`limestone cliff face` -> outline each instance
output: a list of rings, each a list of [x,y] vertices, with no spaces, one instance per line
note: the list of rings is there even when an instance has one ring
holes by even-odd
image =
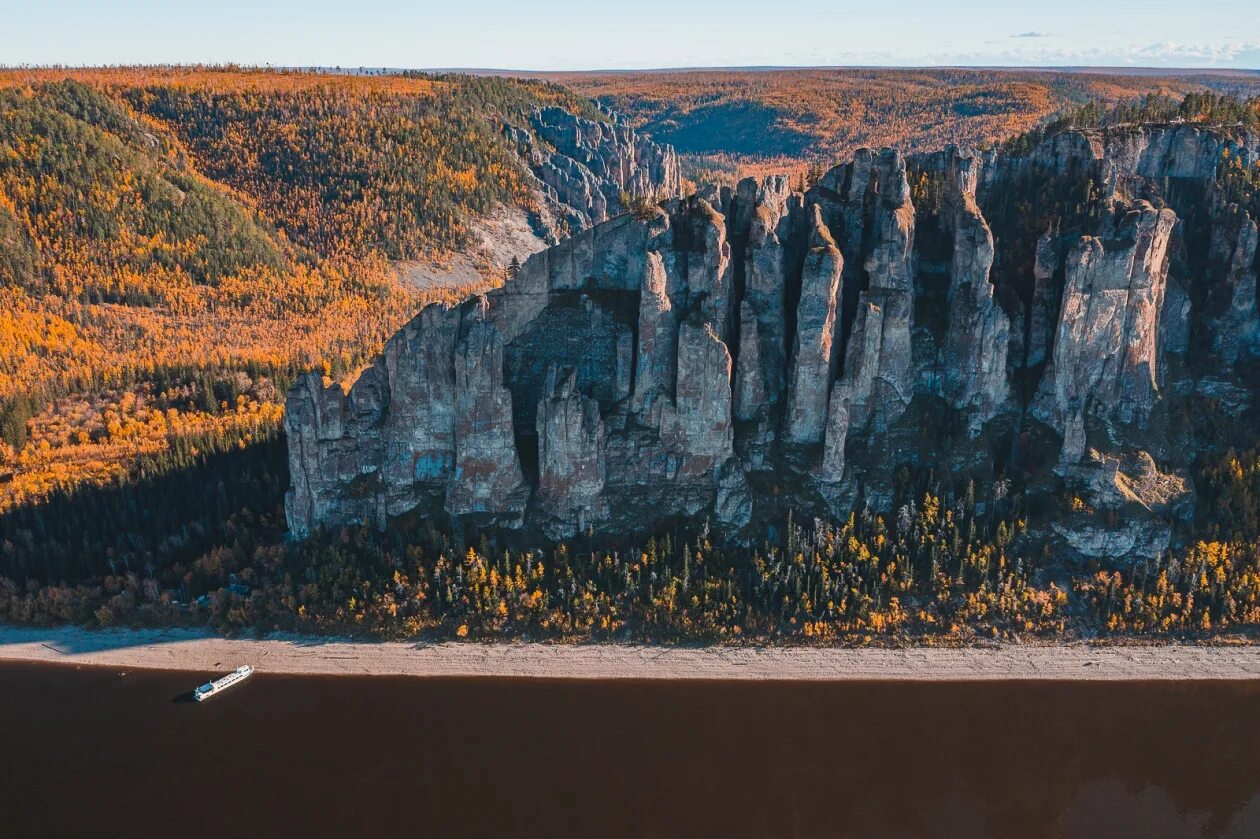
[[[402,513],[445,491],[445,478],[455,461],[457,398],[454,358],[461,322],[460,309],[442,305],[428,307],[386,345],[382,358],[390,399],[381,429],[382,461],[381,478],[386,489],[386,511],[390,516]]]
[[[1169,126],[1138,130],[1117,129],[1103,134],[1104,151],[1101,182],[1109,192],[1123,194],[1141,193],[1146,184],[1168,178],[1206,180],[1214,177],[1223,151],[1231,147],[1241,150],[1248,158],[1253,154],[1252,146],[1245,141],[1241,144],[1219,133],[1191,126]]]
[[[604,492],[606,477],[604,428],[597,401],[579,392],[575,370],[562,371],[554,365],[549,371],[538,409],[537,422],[539,477],[535,501],[546,532],[561,537],[602,524],[609,515]]]
[[[1257,308],[1258,243],[1260,239],[1256,221],[1238,206],[1231,203],[1219,212],[1212,228],[1209,259],[1223,280],[1221,297],[1227,297],[1227,303],[1213,336],[1215,349],[1226,363],[1233,364],[1250,357],[1260,356],[1260,312]]]
[[[790,205],[794,198],[785,176],[772,176],[758,183],[749,179],[740,184],[736,198],[738,213],[748,225],[739,232],[745,242],[743,260],[744,298],[754,331],[753,352],[745,357],[743,375],[757,380],[750,384],[759,395],[755,404],[743,404],[740,409],[741,418],[749,418],[760,409],[778,405],[784,394],[786,363],[786,311],[787,253],[793,221]]]
[[[531,116],[529,130],[512,126],[505,128],[509,139],[536,179],[535,186],[546,204],[547,225],[552,235],[574,233],[606,220],[625,210],[619,205],[622,192],[637,197],[671,198],[680,195],[681,177],[678,157],[671,146],[657,144],[615,121],[601,122],[577,117],[560,108],[543,108]]]
[[[796,322],[796,334],[784,434],[785,440],[794,443],[817,443],[823,441],[828,407],[829,386],[835,369],[835,355],[833,351],[843,258],[822,218],[820,208],[815,204],[810,222],[809,249],[802,271],[800,297]]]
[[[615,215],[531,257],[504,287],[456,306],[430,305],[388,343],[380,358],[346,388],[308,374],[289,393],[287,420],[292,482],[286,506],[290,528],[299,537],[321,526],[367,523],[378,527],[411,511],[564,539],[582,531],[641,532],[679,519],[707,519],[726,536],[757,538],[757,525],[784,515],[846,515],[856,502],[876,507],[892,497],[894,473],[906,464],[976,481],[1017,479],[1025,493],[1055,500],[1070,490],[1085,498],[1094,518],[1058,518],[1041,529],[1070,555],[1148,556],[1167,544],[1168,518],[1182,513],[1192,490],[1180,475],[1195,455],[1192,429],[1169,419],[1203,386],[1245,407],[1256,391],[1256,219],[1215,199],[1213,154],[1252,153],[1213,133],[1162,128],[1143,132],[1065,132],[1021,157],[953,148],[907,159],[893,150],[861,151],[802,193],[777,176],[662,202],[653,212]],[[668,164],[621,129],[543,114],[546,143],[601,179],[632,186],[649,177],[669,184]],[[1185,235],[1185,216],[1209,235]],[[1126,509],[1120,528],[1104,514]]]
[[[810,431],[823,427],[823,456],[812,471],[832,512],[838,512],[848,495],[841,489],[852,483],[846,472],[846,447],[855,434],[883,434],[901,418],[913,398],[915,371],[911,336],[916,264],[914,241],[916,218],[910,195],[905,159],[893,149],[878,151],[859,150],[853,161],[828,172],[806,197],[832,231],[842,261],[840,303],[852,300],[852,320],[841,317],[835,339],[839,346],[834,367],[837,373],[824,401],[826,414],[811,418]]]
[[[647,267],[639,299],[637,361],[634,394],[634,408],[640,412],[649,409],[656,400],[667,397],[674,392],[677,364],[678,323],[666,287],[666,276],[663,262],[658,252],[648,252]]]
[[[1052,362],[1035,409],[1065,438],[1060,460],[1066,465],[1078,463],[1086,452],[1085,419],[1087,412],[1108,421],[1143,424],[1148,420],[1159,393],[1158,368],[1158,323],[1167,280],[1169,244],[1177,216],[1170,209],[1157,210],[1144,201],[1130,206],[1116,205],[1113,214],[1104,219],[1100,235],[1082,237],[1067,256],[1066,282]]]
[[[881,431],[901,416],[913,396],[913,361],[911,351],[911,317],[913,304],[915,211],[911,202],[904,158],[894,150],[884,150],[876,159],[873,171],[875,191],[873,218],[862,237],[873,243],[863,265],[868,284],[860,296],[841,383],[850,402],[851,425],[861,427],[869,424]]]
[[[498,329],[488,318],[488,300],[479,296],[465,317],[464,335],[455,350],[455,457],[448,479],[445,509],[450,515],[489,514],[514,524],[524,511],[529,491],[524,479],[514,439],[512,393],[503,385],[504,350],[502,337]]]
[[[953,238],[948,297],[949,311],[947,332],[943,350],[941,387],[943,396],[967,416],[971,434],[979,433],[983,425],[1005,407],[1009,393],[1006,366],[1010,327],[1009,318],[996,302],[990,276],[995,254],[993,235],[976,202],[976,192],[981,161],[978,157],[961,153],[954,147],[944,153],[944,208],[942,215],[944,229]]]

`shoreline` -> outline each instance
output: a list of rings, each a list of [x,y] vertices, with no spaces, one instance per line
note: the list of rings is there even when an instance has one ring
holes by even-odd
[[[0,663],[45,663],[188,671],[225,672],[243,663],[253,664],[259,673],[332,676],[381,676],[551,679],[873,681],[931,682],[1037,680],[1068,681],[1191,680],[1260,680],[1260,646],[1159,645],[1093,646],[1085,643],[947,648],[691,647],[603,644],[369,642],[285,634],[235,640],[196,630],[87,630],[73,627],[41,628],[0,626]]]

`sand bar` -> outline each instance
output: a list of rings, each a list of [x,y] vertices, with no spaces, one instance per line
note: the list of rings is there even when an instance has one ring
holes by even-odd
[[[1147,646],[1045,645],[1006,644],[985,647],[880,649],[860,648],[724,647],[687,648],[606,644],[360,642],[290,635],[253,639],[231,639],[191,630],[117,630],[49,629],[0,626],[0,660],[215,672],[251,662],[262,673],[329,675],[395,675],[425,677],[504,677],[586,679],[897,680],[908,681],[1053,680],[1260,679],[1260,646],[1151,645]]]

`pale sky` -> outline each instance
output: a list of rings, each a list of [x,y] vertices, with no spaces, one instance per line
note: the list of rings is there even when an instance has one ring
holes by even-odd
[[[924,65],[1090,65],[1260,68],[1260,15],[1255,0],[1052,0],[961,3],[936,0],[798,0],[786,2],[738,0],[588,0],[411,0],[220,0],[212,3],[175,0],[0,0],[0,64],[238,63],[257,65],[423,68],[608,69],[718,66]]]

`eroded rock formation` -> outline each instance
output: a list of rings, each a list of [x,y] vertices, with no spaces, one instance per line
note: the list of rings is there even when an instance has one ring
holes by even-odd
[[[379,527],[411,511],[563,538],[585,531],[637,533],[680,519],[707,519],[726,536],[748,536],[785,514],[844,515],[858,502],[877,507],[890,499],[900,467],[931,468],[951,479],[1018,480],[1026,493],[1057,499],[1067,489],[1086,498],[1073,518],[1044,523],[1043,532],[1079,556],[1147,557],[1167,543],[1168,521],[1186,510],[1193,431],[1169,419],[1174,408],[1206,386],[1244,406],[1255,397],[1256,223],[1243,209],[1214,200],[1215,154],[1255,155],[1252,146],[1194,128],[1064,133],[1022,156],[954,149],[907,159],[893,150],[861,151],[802,194],[777,176],[664,201],[656,211],[617,215],[531,257],[504,287],[454,307],[432,305],[392,339],[379,359],[346,388],[308,374],[290,392],[287,418],[293,480],[286,507],[292,532],[365,522]],[[673,180],[663,153],[638,150],[632,132],[544,114],[539,132],[556,151],[618,188]],[[615,213],[603,189],[580,192],[587,207]],[[1184,236],[1182,217],[1195,217],[1211,236]],[[1120,527],[1103,514],[1130,510]]]
[[[828,407],[829,387],[835,367],[834,344],[843,257],[822,220],[820,209],[814,204],[810,226],[808,251],[802,271],[800,296],[796,321],[796,334],[784,436],[787,442],[809,444],[823,441]]]
[[[1157,210],[1143,200],[1131,206],[1118,205],[1104,221],[1101,235],[1082,237],[1067,256],[1066,279],[1053,355],[1036,408],[1065,438],[1060,460],[1065,466],[1079,462],[1085,453],[1085,413],[1107,420],[1142,425],[1148,420],[1158,394],[1158,324],[1168,272],[1168,248],[1177,216],[1170,209]]]
[[[546,205],[547,217],[543,222],[552,236],[575,233],[610,218],[627,209],[621,206],[622,193],[635,198],[667,199],[680,195],[681,183],[679,160],[671,145],[659,145],[616,121],[616,115],[609,113],[610,122],[583,119],[555,106],[533,113],[528,130],[509,125],[505,130],[510,141],[535,177],[535,187]]]
[[[950,147],[944,154],[944,206],[941,216],[943,227],[952,238],[947,332],[943,350],[941,383],[942,395],[967,416],[971,433],[979,433],[982,425],[1004,408],[1008,397],[1008,387],[1006,366],[1010,326],[1008,317],[996,302],[990,276],[995,254],[993,235],[976,202],[977,182],[981,160]]]
[[[551,366],[538,409],[537,422],[539,473],[536,502],[546,532],[562,537],[600,524],[608,518],[608,508],[603,494],[606,480],[604,428],[597,401],[581,393],[578,387],[576,371]]]

